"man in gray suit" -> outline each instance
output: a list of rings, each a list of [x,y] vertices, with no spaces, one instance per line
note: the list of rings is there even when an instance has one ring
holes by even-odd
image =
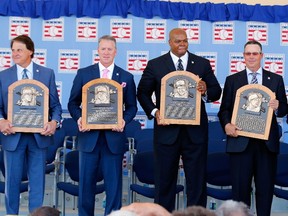
[[[0,73],[0,135],[2,147],[4,152],[5,174],[5,197],[6,213],[10,215],[18,215],[19,209],[20,187],[23,167],[27,160],[27,174],[29,178],[29,213],[42,205],[44,197],[45,181],[45,168],[47,147],[53,143],[53,135],[61,119],[62,109],[59,100],[55,80],[54,70],[33,63],[32,60],[34,53],[34,44],[30,37],[22,35],[11,40],[12,57],[15,65],[5,70]],[[15,82],[24,78],[36,80],[44,84],[49,90],[49,121],[44,123],[42,132],[38,133],[25,133],[15,132],[12,123],[7,119],[8,99],[8,87]]]

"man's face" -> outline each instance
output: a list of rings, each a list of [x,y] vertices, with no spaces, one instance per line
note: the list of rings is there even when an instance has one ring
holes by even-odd
[[[260,49],[260,47],[256,44],[250,44],[245,47],[244,53],[243,53],[246,65],[247,68],[254,72],[256,72],[261,66],[261,60],[263,56],[263,54]]]
[[[170,38],[169,43],[171,52],[177,56],[178,57],[179,57],[183,56],[186,52],[188,48],[188,41],[187,36],[185,31],[181,30],[178,30],[171,33]]]
[[[24,68],[26,68],[30,63],[32,58],[31,57],[31,56],[33,52],[27,49],[25,44],[18,41],[14,41],[12,47],[12,58],[15,64],[17,64]]]
[[[98,52],[101,64],[107,68],[108,67],[112,64],[116,55],[117,51],[116,47],[114,42],[110,40],[101,40],[100,44],[99,42]]]

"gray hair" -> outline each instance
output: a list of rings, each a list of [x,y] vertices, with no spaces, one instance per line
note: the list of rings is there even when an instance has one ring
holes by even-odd
[[[252,212],[250,210],[247,205],[242,202],[239,202],[231,200],[226,200],[228,201],[224,201],[215,212],[217,216],[253,216]]]
[[[114,42],[115,46],[116,49],[116,40],[113,36],[109,35],[105,35],[101,37],[100,37],[98,41],[98,46],[102,40],[109,40]]]

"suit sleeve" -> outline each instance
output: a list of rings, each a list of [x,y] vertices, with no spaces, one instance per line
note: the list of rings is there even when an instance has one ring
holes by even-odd
[[[277,112],[277,117],[284,117],[287,113],[288,110],[287,101],[285,90],[284,82],[282,77],[280,77],[277,87],[276,96],[276,98],[279,102],[279,106]]]
[[[150,60],[147,65],[147,66],[143,72],[142,76],[138,85],[137,92],[137,98],[141,106],[149,119],[152,119],[153,117],[151,114],[152,110],[156,108],[156,107],[152,100],[152,95],[156,88],[155,71],[153,68],[153,65]]]
[[[123,118],[126,124],[133,120],[137,112],[137,108],[136,93],[136,86],[132,75],[128,77],[128,80],[125,87],[124,88],[124,96],[123,101],[125,108],[123,115]]]
[[[77,121],[81,116],[82,112],[80,107],[82,102],[82,81],[81,70],[78,70],[73,82],[68,103],[68,109],[70,113],[72,118],[77,122]]]
[[[220,98],[222,90],[220,85],[213,71],[209,62],[208,62],[205,70],[203,79],[206,83],[207,87],[207,102],[212,102],[216,101]]]
[[[232,83],[230,82],[231,78],[227,77],[225,82],[224,87],[220,109],[218,113],[219,120],[224,130],[226,124],[230,123],[231,121],[233,109],[234,104],[233,99],[233,92]]]
[[[59,98],[56,85],[55,79],[55,75],[53,70],[51,70],[51,77],[49,85],[49,106],[50,120],[55,120],[59,122],[61,121],[62,109],[59,99]]]

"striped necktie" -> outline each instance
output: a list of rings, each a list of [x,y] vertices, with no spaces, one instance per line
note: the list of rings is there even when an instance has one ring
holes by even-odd
[[[258,84],[257,75],[257,73],[255,72],[250,74],[252,75],[252,79],[250,84]]]
[[[25,68],[26,69],[23,69],[22,75],[22,79],[29,79],[28,74],[27,76],[27,71],[29,71]]]

